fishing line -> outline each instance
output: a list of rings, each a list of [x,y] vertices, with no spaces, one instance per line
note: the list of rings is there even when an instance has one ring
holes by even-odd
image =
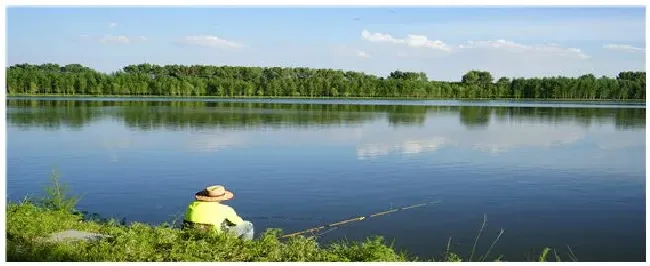
[[[320,231],[326,228],[335,228],[338,226],[346,224],[351,222],[360,221],[371,218],[388,214],[402,210],[414,209],[420,207],[431,204],[435,204],[441,202],[441,200],[437,200],[439,201],[428,202],[416,204],[400,208],[396,208],[380,212],[379,212],[364,216],[360,216],[355,218],[344,220],[334,223],[317,227],[310,228],[305,230],[293,233],[287,234],[280,236],[283,238],[299,235],[307,233],[312,233]],[[325,232],[326,234],[329,230]]]

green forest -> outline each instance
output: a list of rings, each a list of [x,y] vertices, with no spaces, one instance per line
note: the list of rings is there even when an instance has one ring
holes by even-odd
[[[476,99],[497,98],[520,99],[573,99],[594,100],[601,99],[624,100],[645,100],[645,72],[621,72],[614,78],[589,74],[576,77],[512,78],[502,77],[496,80],[489,72],[474,70],[462,75],[460,82],[430,81],[425,73],[395,71],[384,77],[357,72],[329,69],[213,66],[195,65],[191,66],[173,65],[162,66],[149,64],[130,65],[117,72],[106,74],[78,64],[61,65],[53,64],[32,65],[28,64],[17,64],[7,68],[6,92],[10,95],[57,95],[132,96],[156,96],[185,97],[204,96],[227,97],[378,97],[448,99]]]

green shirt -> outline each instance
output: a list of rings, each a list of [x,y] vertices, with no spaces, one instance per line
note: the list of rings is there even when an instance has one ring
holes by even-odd
[[[195,201],[190,203],[185,214],[185,220],[199,224],[214,225],[214,229],[219,232],[221,231],[221,226],[224,221],[228,221],[230,224],[237,225],[245,221],[236,214],[235,210],[229,206],[218,202],[209,202]]]

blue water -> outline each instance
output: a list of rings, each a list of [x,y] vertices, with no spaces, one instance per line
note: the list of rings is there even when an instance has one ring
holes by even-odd
[[[383,235],[396,246],[422,258],[443,255],[450,235],[452,249],[467,258],[485,214],[488,221],[476,253],[482,256],[502,228],[506,230],[490,254],[512,261],[534,258],[545,247],[556,248],[559,255],[566,258],[568,244],[580,261],[645,261],[645,105],[608,102],[593,103],[480,101],[268,100],[228,100],[58,99],[10,98],[7,102],[7,192],[9,200],[17,200],[28,194],[38,194],[52,169],[56,167],[72,191],[83,196],[78,208],[108,216],[157,224],[181,216],[195,192],[208,185],[223,184],[236,194],[229,204],[255,224],[258,232],[272,226],[292,232],[366,214],[428,201],[442,200],[438,204],[394,213],[346,225],[320,236],[323,242],[342,239],[362,239],[374,235]]]

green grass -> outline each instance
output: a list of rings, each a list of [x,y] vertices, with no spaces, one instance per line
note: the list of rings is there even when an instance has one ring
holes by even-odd
[[[325,248],[320,248],[314,239],[303,237],[293,238],[281,243],[278,236],[280,232],[276,230],[267,231],[256,241],[245,241],[225,234],[205,233],[193,230],[182,230],[165,226],[151,226],[137,222],[127,226],[114,221],[103,223],[82,221],[82,217],[62,210],[51,210],[41,208],[32,203],[24,202],[9,204],[7,210],[7,261],[407,261],[406,255],[397,253],[380,238],[370,239],[364,242],[344,244],[340,243],[331,245]],[[90,242],[49,243],[38,239],[51,233],[73,229],[112,235],[112,239]]]
[[[195,230],[175,228],[169,225],[153,226],[137,222],[127,225],[114,219],[106,220],[93,219],[75,210],[74,205],[79,199],[66,196],[66,187],[59,184],[58,174],[54,172],[51,177],[52,184],[46,188],[46,196],[40,199],[27,198],[20,202],[8,203],[6,210],[7,261],[14,261],[191,261],[266,261],[270,262],[283,261],[334,261],[341,262],[364,261],[381,261],[400,262],[421,260],[404,252],[398,252],[380,236],[357,242],[340,241],[324,246],[319,245],[315,238],[301,236],[284,239],[280,238],[281,231],[277,229],[267,230],[255,241],[246,241],[226,234],[206,233]],[[42,240],[50,234],[71,229],[111,235],[113,237],[101,241],[52,243]],[[464,261],[461,257],[450,250],[451,237],[443,257],[438,259],[428,259],[428,261]],[[537,261],[546,261],[551,249],[544,249]],[[478,260],[485,261],[494,245],[498,240],[498,236],[488,251]],[[560,260],[559,256],[553,251],[556,261]],[[496,256],[492,261],[501,259]]]

